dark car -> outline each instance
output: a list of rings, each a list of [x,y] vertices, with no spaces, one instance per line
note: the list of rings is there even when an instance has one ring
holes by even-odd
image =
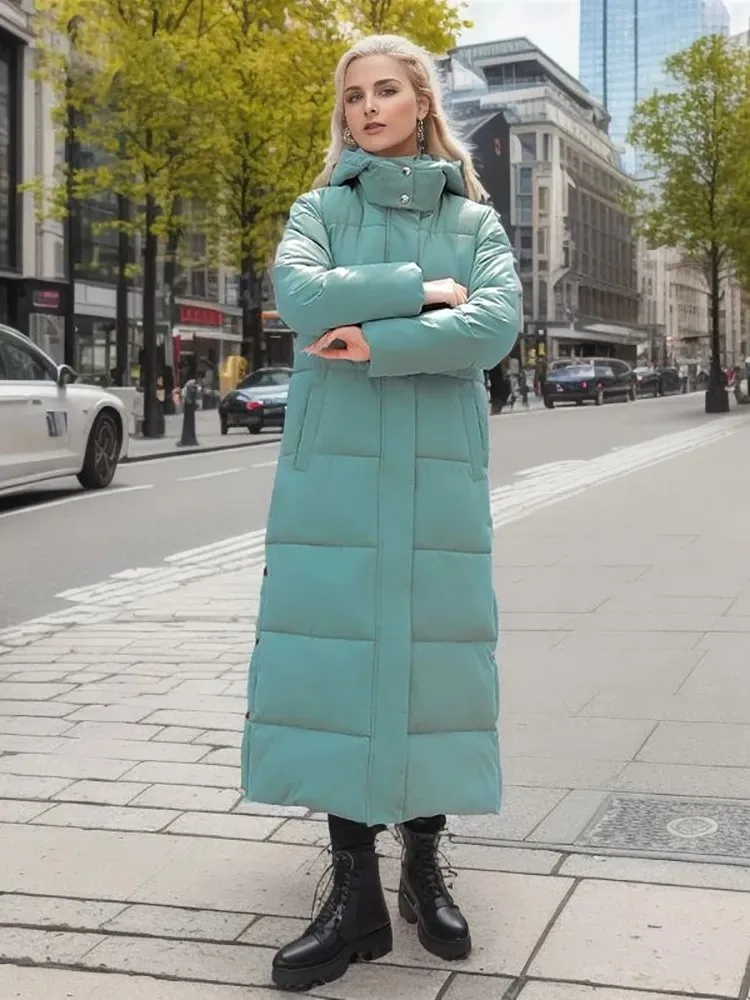
[[[650,396],[654,397],[683,392],[685,387],[678,369],[671,367],[658,368],[650,367],[639,367],[634,370],[636,396]]]
[[[552,409],[557,403],[572,402],[579,406],[588,401],[600,406],[607,399],[618,397],[626,399],[634,399],[633,372],[627,363],[616,359],[595,358],[580,360],[557,367],[553,367],[548,373],[544,388],[544,402],[546,407]]]
[[[258,434],[265,427],[283,428],[285,419],[289,384],[293,369],[285,367],[259,369],[245,377],[234,390],[230,391],[222,400],[218,410],[222,434],[227,434],[230,427],[246,427],[250,433]]]

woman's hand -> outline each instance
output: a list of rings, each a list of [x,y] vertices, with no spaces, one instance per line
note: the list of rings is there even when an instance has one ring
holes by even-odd
[[[451,278],[437,280],[425,282],[423,286],[425,305],[444,304],[452,308],[468,302],[468,290]]]
[[[304,349],[304,353],[313,356],[329,359],[347,360],[354,362],[366,362],[370,360],[370,347],[365,339],[359,326],[344,326],[330,330],[309,347]],[[330,347],[337,340],[341,341],[347,346],[343,347]]]

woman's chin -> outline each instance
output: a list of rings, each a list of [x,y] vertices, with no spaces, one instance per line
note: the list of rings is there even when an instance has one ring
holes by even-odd
[[[360,138],[358,143],[361,149],[369,154],[391,157],[410,156],[413,152],[416,156],[416,141],[412,150],[409,137],[394,142],[394,137],[386,130],[372,134],[363,134]]]

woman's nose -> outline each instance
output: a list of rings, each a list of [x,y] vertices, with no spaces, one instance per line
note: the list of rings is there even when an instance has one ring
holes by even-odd
[[[365,102],[365,114],[370,115],[377,114],[377,108],[374,96],[372,97],[366,97]]]

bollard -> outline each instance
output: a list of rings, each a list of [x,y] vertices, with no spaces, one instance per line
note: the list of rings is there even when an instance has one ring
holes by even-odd
[[[183,419],[181,437],[177,443],[177,447],[195,447],[199,445],[196,435],[196,413],[198,398],[198,385],[195,379],[190,379],[185,385],[182,393],[183,409]]]

